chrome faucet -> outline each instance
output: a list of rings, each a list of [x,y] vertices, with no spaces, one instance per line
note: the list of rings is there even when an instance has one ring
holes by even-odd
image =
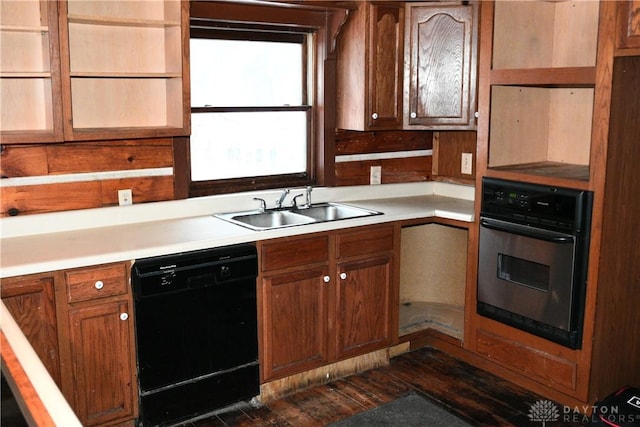
[[[255,197],[254,196],[253,200],[261,202],[260,203],[260,212],[264,213],[266,210],[266,202],[264,199]]]
[[[311,207],[312,202],[311,199],[312,186],[307,186],[306,189],[305,205],[307,208]]]
[[[280,196],[276,201],[276,208],[280,209],[286,197],[289,193],[290,191],[289,189],[285,189]]]

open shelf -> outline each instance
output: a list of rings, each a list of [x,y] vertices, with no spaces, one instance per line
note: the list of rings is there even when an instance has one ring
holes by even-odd
[[[452,304],[418,301],[405,301],[400,304],[399,321],[400,326],[399,331],[399,337],[427,329],[434,329],[445,334],[461,340],[463,338],[464,320],[464,307]]]
[[[490,131],[489,168],[544,162],[564,163],[589,167],[589,163],[594,92],[593,88],[554,88],[523,86],[508,86],[494,85],[492,89]]]
[[[72,117],[71,129],[65,129],[65,134],[69,139],[86,138],[89,132],[110,133],[122,135],[138,128],[142,137],[147,131],[151,134],[177,135],[186,126],[183,52],[184,34],[182,26],[183,18],[183,6],[180,1],[151,0],[147,1],[82,1],[74,0],[68,2],[64,14],[63,31],[68,41],[68,48],[62,52],[68,56],[68,60],[63,61],[63,74],[70,78],[71,100],[67,111]]]
[[[68,22],[76,24],[100,25],[111,26],[121,26],[157,28],[176,27],[180,27],[180,21],[155,20],[147,19],[119,18],[97,16],[91,16],[68,14]]]
[[[0,91],[2,98],[0,109],[0,119],[3,142],[47,142],[56,141],[61,138],[61,125],[56,126],[55,112],[60,110],[59,98],[53,95],[59,83],[59,71],[56,66],[52,69],[52,59],[57,58],[57,43],[56,6],[54,2],[34,0],[15,1],[3,0],[0,4]]]
[[[493,69],[538,69],[551,68],[594,67],[596,63],[596,55],[598,24],[599,2],[595,0],[561,1],[498,1],[494,5]]]
[[[568,0],[556,1],[537,0],[533,1],[498,1],[493,4],[494,13],[492,68],[489,72],[491,90],[489,136],[488,172],[497,176],[510,175],[553,178],[582,186],[590,177],[591,140],[596,81],[596,61],[598,26],[600,3],[596,0]]]
[[[464,315],[468,230],[437,224],[425,224],[402,228],[401,238],[399,332],[400,337],[427,329],[434,329],[457,339],[462,339],[464,330]]]

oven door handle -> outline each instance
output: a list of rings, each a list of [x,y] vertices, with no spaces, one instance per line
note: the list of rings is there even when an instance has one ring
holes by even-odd
[[[515,234],[531,238],[548,241],[554,243],[575,243],[575,236],[538,228],[497,220],[486,218],[480,218],[480,225],[486,228]]]

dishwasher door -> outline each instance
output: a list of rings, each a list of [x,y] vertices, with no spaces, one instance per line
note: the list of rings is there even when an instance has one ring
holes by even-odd
[[[257,259],[255,247],[248,245],[235,246],[142,260],[134,264],[132,278],[134,298],[140,399],[140,425],[167,425],[203,414],[236,402],[249,399],[259,394],[256,291]]]

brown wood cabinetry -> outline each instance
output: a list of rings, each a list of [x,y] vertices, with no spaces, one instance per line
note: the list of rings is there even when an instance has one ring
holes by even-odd
[[[337,311],[336,326],[336,346],[338,359],[354,356],[388,346],[396,334],[392,334],[391,330],[397,331],[397,317],[392,324],[392,313],[396,312],[397,304],[391,305],[397,298],[397,287],[391,286],[397,281],[394,277],[394,227],[388,226],[380,229],[365,229],[337,234],[336,239],[337,256],[336,285],[336,307]]]
[[[544,395],[567,404],[592,404],[620,386],[640,382],[639,336],[640,320],[636,298],[639,270],[636,236],[631,230],[637,229],[640,204],[632,195],[640,191],[640,182],[633,166],[640,161],[640,125],[637,118],[640,113],[640,56],[635,48],[621,49],[619,35],[629,20],[620,18],[621,10],[633,17],[626,8],[635,2],[568,1],[564,2],[528,1],[488,1],[482,3],[478,141],[478,176],[488,176],[547,185],[589,190],[594,193],[582,342],[579,349],[570,349],[476,314],[477,258],[469,257],[466,309],[465,347],[482,358],[481,366]],[[470,253],[478,253],[478,222],[470,230]],[[480,214],[482,187],[476,187],[476,217]]]
[[[616,2],[618,6],[617,26],[618,30],[617,47],[623,49],[637,48],[640,49],[640,0],[621,0]]]
[[[281,239],[258,243],[261,260],[261,272],[259,278],[259,319],[260,327],[262,382],[269,381],[322,366],[335,361],[363,354],[389,346],[397,338],[396,293],[397,280],[394,261],[396,247],[394,225],[375,227],[364,227],[347,231],[324,233],[312,236]]]
[[[1,1],[0,6],[0,38],[2,45],[0,49],[0,91],[2,98],[0,105],[0,134],[3,144],[8,143],[54,142],[62,140],[63,130],[61,117],[62,112],[58,32],[58,2],[42,1]]]
[[[60,3],[59,14],[61,65],[63,87],[65,139],[70,140],[173,136],[189,135],[188,76],[188,61],[184,53],[188,37],[188,2],[170,0],[158,2],[140,1],[120,1],[112,2],[68,0]]]
[[[55,294],[56,273],[44,273],[5,279],[1,283],[1,297],[8,310],[27,338],[49,373],[58,386],[60,386],[60,366],[58,344],[58,331],[56,317]]]
[[[404,129],[475,129],[477,57],[478,6],[477,2],[462,3],[437,3],[407,3],[406,10],[405,39],[404,102]]]
[[[428,2],[360,2],[342,31],[337,50],[337,128],[354,130],[439,129],[475,129],[477,36],[478,3]]]
[[[137,416],[137,382],[133,319],[128,263],[111,264],[2,279],[2,299],[83,425],[90,426],[111,425],[133,421]]]
[[[129,290],[129,267],[125,262],[110,265],[84,268],[65,271],[63,275],[64,282],[59,287],[57,296],[60,331],[61,356],[63,376],[61,389],[83,425],[92,426],[111,424],[133,420],[137,414],[137,391],[131,294]]]
[[[597,115],[607,112],[595,108],[598,104],[596,94],[600,88],[606,89],[607,82],[596,77],[600,10],[604,7],[597,1],[577,1],[559,2],[527,1],[483,2],[483,42],[482,51],[486,58],[480,69],[482,84],[480,91],[487,90],[486,99],[490,99],[490,105],[480,105],[480,114],[483,120],[488,120],[488,129],[479,132],[478,139],[480,147],[487,145],[488,174],[514,179],[531,179],[550,178],[554,181],[565,180],[564,185],[570,187],[585,188],[593,168],[591,161],[602,136],[592,132],[592,122],[606,119]]]
[[[404,7],[402,3],[358,2],[358,8],[353,11],[349,21],[342,30],[337,50],[337,72],[339,77],[337,81],[337,128],[356,130],[387,130],[400,129],[402,125],[402,95]]]
[[[84,1],[71,0],[58,2],[38,1],[3,1],[0,25],[3,47],[0,62],[0,82],[3,94],[1,109],[2,143],[56,142],[60,141],[135,138],[189,135],[190,131],[188,96],[189,88],[187,51],[189,3],[174,0],[160,1]]]

